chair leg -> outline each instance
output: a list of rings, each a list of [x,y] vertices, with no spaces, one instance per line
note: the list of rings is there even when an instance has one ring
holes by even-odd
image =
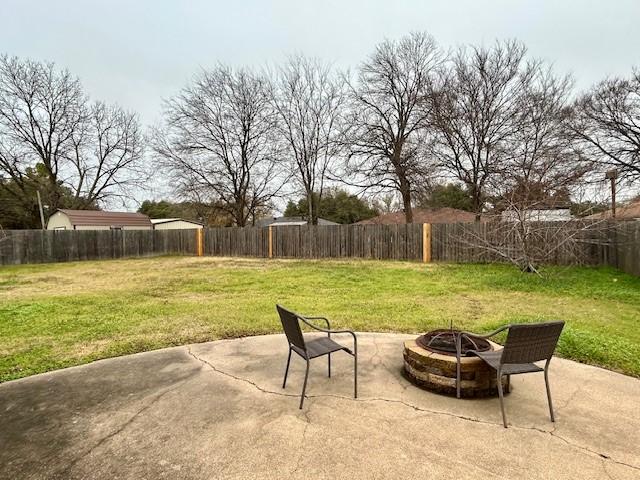
[[[285,372],[284,379],[282,387],[283,389],[286,387],[286,383],[288,374],[288,370],[290,365],[290,361],[292,353],[292,349],[290,347],[289,349],[288,359],[287,362]]]
[[[328,356],[328,378],[332,377],[331,376],[331,353],[329,353]]]
[[[358,357],[357,348],[357,344],[354,344],[354,398],[357,398],[357,384],[358,386],[357,379],[357,355]]]
[[[551,394],[549,381],[548,378],[548,371],[549,361],[547,361],[544,371],[545,382],[549,408],[551,421],[555,422],[554,412],[553,407]]]
[[[300,404],[299,409],[302,409],[305,396],[306,389],[308,377],[309,369],[309,361],[310,360],[306,359],[306,368],[305,375],[302,392]]]
[[[456,396],[459,400],[461,397],[461,334],[456,335]]]
[[[511,393],[511,383],[510,381],[511,375],[507,375],[507,386],[506,393]]]
[[[504,428],[508,428],[505,410],[504,406],[503,389],[501,380],[502,376],[502,374],[501,370],[497,370],[497,384],[500,402],[500,404],[502,415]]]
[[[461,369],[460,358],[457,358],[456,373],[456,396],[458,399],[461,398]]]

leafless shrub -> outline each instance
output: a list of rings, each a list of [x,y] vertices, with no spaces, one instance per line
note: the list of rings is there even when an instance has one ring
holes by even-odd
[[[598,255],[597,250],[606,246],[610,241],[611,224],[602,220],[540,221],[532,218],[529,211],[517,211],[508,221],[501,218],[486,218],[483,222],[472,224],[461,224],[459,229],[451,235],[449,241],[458,243],[476,261],[509,263],[517,267],[522,271],[540,274],[540,267],[545,264],[566,265],[590,264]]]

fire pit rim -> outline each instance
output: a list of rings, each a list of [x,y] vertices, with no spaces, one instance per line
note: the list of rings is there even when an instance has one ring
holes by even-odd
[[[494,351],[498,345],[487,339],[456,329],[449,328],[447,329],[437,329],[431,330],[417,337],[415,340],[417,346],[427,351],[438,354],[448,356],[456,356],[455,344],[453,345],[453,349],[439,348],[431,343],[440,336],[450,336],[455,343],[456,338],[456,335],[462,335],[465,342],[465,336],[467,341],[462,345],[461,358],[469,357],[469,351],[474,350],[482,352],[487,351]],[[476,348],[470,348],[472,343]]]

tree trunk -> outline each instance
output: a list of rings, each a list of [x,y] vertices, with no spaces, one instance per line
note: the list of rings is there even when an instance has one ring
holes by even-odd
[[[478,188],[474,184],[471,188],[472,198],[472,209],[475,214],[475,222],[480,222],[481,220],[482,208],[482,204],[480,192]]]
[[[313,225],[317,224],[317,220],[315,217],[315,210],[313,206],[313,193],[311,193],[307,192],[308,212],[308,216],[307,221],[309,225]]]
[[[244,214],[244,209],[243,202],[240,202],[240,204],[236,206],[235,211],[235,222],[238,227],[245,227],[246,225],[246,218]]]
[[[405,220],[407,224],[413,223],[413,213],[411,203],[411,194],[409,186],[406,182],[402,182],[401,192],[405,216]]]

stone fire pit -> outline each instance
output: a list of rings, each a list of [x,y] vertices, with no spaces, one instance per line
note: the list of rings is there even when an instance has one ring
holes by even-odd
[[[404,374],[411,382],[420,387],[434,392],[452,395],[456,395],[456,371],[457,361],[455,351],[455,336],[459,332],[454,330],[436,330],[404,343]],[[488,350],[499,350],[503,347],[488,340],[472,337],[463,343],[463,355],[461,359],[461,397],[483,397],[497,395],[497,384],[495,372],[476,356],[465,356],[467,350],[475,349]],[[508,392],[508,384],[507,377],[502,377],[504,392]]]

